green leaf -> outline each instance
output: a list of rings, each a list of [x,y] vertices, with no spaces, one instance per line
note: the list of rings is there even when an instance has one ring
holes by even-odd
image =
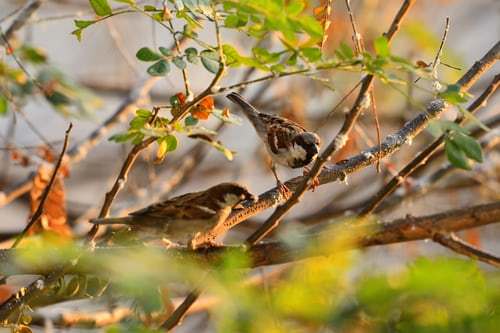
[[[181,105],[179,104],[181,104],[179,99],[177,95],[172,95],[169,100],[170,100],[170,105],[171,103],[172,107],[177,107]]]
[[[218,72],[220,66],[219,62],[219,58],[217,53],[213,51],[209,50],[205,50],[200,53],[201,61],[203,65],[209,72],[214,73],[214,74]]]
[[[22,58],[32,63],[37,64],[42,64],[47,62],[47,56],[43,50],[39,48],[33,47],[26,45],[25,45],[20,49],[22,57]]]
[[[132,140],[132,144],[136,145],[141,143],[144,137],[144,134],[139,132],[136,132]]]
[[[282,73],[286,71],[286,67],[282,64],[275,64],[270,67],[271,71],[275,73]]]
[[[147,122],[148,119],[143,117],[137,116],[130,121],[129,125],[131,129],[137,130],[142,129]]]
[[[160,49],[159,50],[162,55],[167,56],[167,57],[172,55],[172,53],[170,49],[162,46],[158,48]]]
[[[447,139],[445,143],[445,151],[448,159],[451,164],[456,167],[462,169],[466,170],[470,170],[470,166],[468,161],[466,155],[455,142],[449,139]]]
[[[353,58],[354,57],[354,53],[351,47],[344,42],[341,42],[339,46],[335,52],[338,57],[342,60],[349,60]]]
[[[170,66],[168,62],[164,60],[160,60],[148,68],[147,71],[151,76],[163,76],[167,74],[170,70]]]
[[[458,124],[452,121],[444,120],[440,120],[438,121],[441,127],[444,131],[448,131],[460,133],[468,134],[471,132],[466,128],[462,127]]]
[[[267,49],[259,47],[255,47],[251,50],[254,56],[257,60],[258,61],[265,64],[278,62],[280,58],[280,53],[272,53],[267,50]]]
[[[168,136],[161,137],[157,139],[158,149],[157,154],[157,158],[161,160],[167,153],[176,150],[177,146],[178,146],[178,142],[176,137],[172,135],[166,135]]]
[[[132,133],[126,132],[128,133],[121,133],[112,135],[108,140],[110,141],[114,141],[118,143],[120,143],[125,142],[129,140],[136,135],[134,134],[136,133]]]
[[[139,117],[149,119],[152,114],[153,113],[149,110],[145,109],[139,109],[137,110],[136,111],[136,115]]]
[[[72,30],[71,34],[75,35],[78,41],[81,42],[82,36],[82,34],[83,30],[81,29],[77,29],[73,31]]]
[[[102,16],[104,16],[112,14],[112,10],[110,6],[109,5],[107,0],[89,0],[91,6],[97,15]]]
[[[167,144],[167,152],[173,151],[177,149],[178,143],[178,142],[177,138],[173,135],[169,135],[165,137],[163,137],[163,139]]]
[[[0,95],[0,116],[5,116],[8,110],[8,102],[6,98],[4,96]]]
[[[131,5],[136,5],[136,1],[134,0],[114,0],[116,2],[123,3],[133,6]]]
[[[295,16],[299,14],[304,10],[305,6],[305,1],[299,0],[292,0],[288,2],[287,3],[286,10],[287,14],[291,16]]]
[[[320,48],[313,47],[309,47],[307,48],[303,48],[301,49],[301,53],[311,62],[315,62],[321,59],[322,54]]]
[[[144,5],[144,11],[157,11],[160,10],[155,7],[156,6],[149,5]]]
[[[188,62],[195,64],[197,64],[199,61],[197,48],[192,47],[185,49],[185,54]]]
[[[293,66],[297,64],[297,60],[298,54],[299,53],[295,52],[287,59],[286,64]]]
[[[139,60],[148,62],[155,61],[156,61],[162,58],[161,55],[155,52],[151,49],[147,47],[143,47],[137,51],[136,56]]]
[[[61,92],[57,91],[54,91],[50,94],[46,94],[45,97],[50,103],[56,106],[69,105],[71,102],[70,98]]]
[[[465,154],[469,158],[478,162],[483,162],[482,150],[480,144],[473,138],[465,134],[461,133],[457,133],[450,138]]]
[[[198,119],[195,118],[190,115],[189,116],[185,118],[185,125],[188,126],[194,126],[199,122]]]
[[[176,67],[177,67],[182,70],[186,68],[186,63],[182,58],[182,57],[177,56],[173,58],[172,61]]]
[[[459,85],[455,84],[451,85],[448,85],[446,90],[445,91],[440,93],[439,96],[440,97],[444,99],[448,102],[455,105],[466,102],[467,100],[466,96],[465,95],[461,90]]]
[[[95,23],[97,21],[91,20],[74,20],[74,23],[77,28],[82,29],[83,29]]]
[[[300,17],[296,20],[294,19],[290,19],[290,21],[298,23],[303,30],[314,40],[321,40],[323,36],[323,28],[319,22],[314,18],[311,16],[306,15]]]
[[[248,23],[248,16],[244,15],[239,15],[231,14],[226,17],[226,18],[224,22],[225,27],[230,28],[238,28],[244,26]]]
[[[376,39],[375,38],[374,45],[375,51],[379,56],[386,57],[390,56],[390,50],[388,41],[386,37],[385,36],[381,36]]]

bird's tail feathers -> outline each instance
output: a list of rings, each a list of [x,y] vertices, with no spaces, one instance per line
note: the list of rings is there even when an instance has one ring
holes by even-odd
[[[100,225],[122,224],[128,225],[135,224],[136,220],[133,216],[124,216],[126,217],[106,218],[100,218],[92,219],[91,218],[90,223]]]
[[[242,97],[241,95],[235,92],[233,92],[225,96],[229,99],[240,106],[247,117],[255,126],[257,124],[255,123],[258,118],[259,111]]]

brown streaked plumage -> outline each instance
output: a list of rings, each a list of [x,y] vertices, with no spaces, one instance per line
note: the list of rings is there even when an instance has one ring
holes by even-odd
[[[227,95],[226,97],[241,107],[244,113],[252,124],[261,140],[263,141],[273,161],[272,170],[281,191],[287,191],[286,187],[282,184],[277,176],[274,163],[293,168],[298,168],[305,167],[313,161],[317,156],[319,152],[320,139],[317,134],[308,131],[298,124],[285,118],[267,114],[260,112],[238,94],[234,92]]]
[[[96,224],[119,224],[130,225],[133,230],[149,233],[153,235],[157,234],[160,238],[164,237],[173,242],[188,243],[193,249],[201,245],[196,239],[201,239],[204,234],[215,228],[226,219],[234,208],[244,200],[255,200],[254,196],[244,187],[236,183],[223,183],[202,191],[184,194],[162,202],[156,203],[137,211],[130,213],[129,216],[114,218],[94,219],[89,222]]]

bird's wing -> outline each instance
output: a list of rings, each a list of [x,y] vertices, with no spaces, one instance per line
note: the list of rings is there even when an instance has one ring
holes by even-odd
[[[183,220],[206,219],[211,218],[216,212],[215,210],[200,203],[201,199],[206,196],[204,191],[185,194],[162,202],[154,204],[140,210],[130,213],[130,215],[175,220]]]
[[[284,122],[278,123],[270,124],[268,128],[267,135],[267,141],[269,146],[271,150],[274,154],[278,154],[280,150],[288,150],[292,144],[295,137],[296,137],[297,133],[301,133],[305,130],[301,127],[292,123]]]

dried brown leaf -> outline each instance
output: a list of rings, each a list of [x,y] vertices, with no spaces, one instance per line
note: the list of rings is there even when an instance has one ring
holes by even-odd
[[[329,36],[330,30],[329,30],[331,23],[331,16],[332,6],[333,0],[320,0],[318,6],[313,9],[313,13],[315,17],[320,23],[323,28],[323,36],[322,40],[319,45],[323,49]]]
[[[30,230],[28,234],[35,234],[44,231],[51,231],[66,237],[71,237],[71,230],[67,224],[67,217],[65,204],[64,175],[67,171],[67,167],[63,166],[60,173],[57,176],[45,202],[42,215],[40,219],[40,223],[35,224]],[[50,164],[42,163],[38,169],[33,181],[33,185],[30,194],[30,199],[31,213],[33,214],[36,210],[40,202],[41,197],[50,180],[53,171],[53,167]]]

